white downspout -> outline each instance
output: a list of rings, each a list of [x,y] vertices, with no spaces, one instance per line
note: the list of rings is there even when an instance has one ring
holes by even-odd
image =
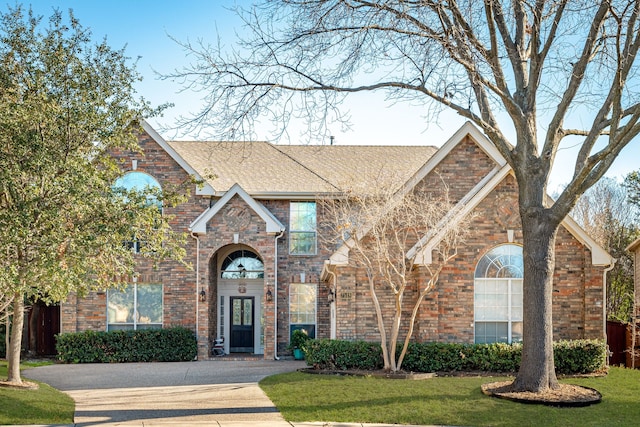
[[[609,353],[607,341],[608,341],[607,332],[607,273],[613,269],[617,261],[615,258],[611,258],[611,263],[608,267],[603,270],[603,333],[605,341],[605,345],[607,349],[606,356],[607,354],[606,361],[607,365],[609,365]]]
[[[275,237],[274,246],[274,299],[275,303],[274,316],[274,360],[280,360],[277,354],[277,347],[278,343],[277,339],[278,335],[278,246],[277,248],[278,241],[284,234],[285,230],[283,228],[278,236]]]
[[[196,275],[195,298],[196,303],[195,306],[195,315],[196,335],[196,339],[199,343],[199,301],[200,297],[199,292],[200,285],[199,264],[199,251],[200,244],[199,237],[193,232],[190,233],[190,236],[196,240]]]

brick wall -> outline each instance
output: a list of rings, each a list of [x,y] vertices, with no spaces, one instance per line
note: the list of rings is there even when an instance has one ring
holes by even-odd
[[[513,243],[522,245],[522,236],[518,207],[517,185],[513,176],[509,174],[472,212],[471,232],[463,246],[458,249],[458,254],[441,272],[437,286],[423,301],[415,324],[414,339],[421,341],[463,342],[470,343],[474,341],[474,273],[478,261],[495,246],[509,242],[508,230],[513,230]],[[562,227],[557,234],[553,305],[554,339],[603,338],[603,303],[602,268],[592,266],[590,251]],[[338,301],[338,338],[379,340],[380,336],[366,276],[363,271],[350,267],[338,267]],[[489,159],[470,138],[465,138],[422,183],[422,188],[435,193],[442,190],[442,181],[449,184],[450,197],[454,202],[466,194],[461,189],[470,190],[492,167]],[[416,287],[428,280],[426,268],[416,269],[412,288],[406,292],[403,332],[407,330],[410,309],[416,296]],[[388,290],[378,288],[377,294],[386,313],[393,313],[393,301]]]
[[[163,283],[163,301],[164,307],[163,326],[183,326],[195,330],[196,319],[195,304],[197,297],[196,274],[194,269],[174,261],[166,261],[155,269],[150,260],[139,258],[136,269],[139,274],[138,283]],[[120,162],[123,173],[133,170],[133,160],[137,161],[137,171],[144,172],[154,177],[163,188],[167,186],[177,187],[187,182],[189,177],[179,165],[148,135],[143,133],[138,139],[143,153],[129,152],[117,152],[113,154]],[[88,330],[107,330],[106,292],[94,292],[82,299],[72,293],[61,306],[61,332],[72,332]],[[163,207],[164,214],[175,216],[170,223],[174,231],[186,233],[189,225],[208,205],[208,200],[194,196],[195,188],[192,184],[188,201],[175,208]],[[185,246],[186,252],[185,261],[192,263],[195,258],[196,245],[194,239],[187,237]]]
[[[207,357],[211,340],[217,336],[218,264],[220,254],[236,241],[257,253],[265,265],[264,284],[276,294],[273,301],[264,303],[265,329],[265,358],[286,354],[289,340],[289,285],[303,281],[318,284],[317,337],[328,338],[330,334],[328,284],[319,282],[324,261],[332,254],[319,243],[317,255],[295,256],[289,254],[288,234],[277,240],[275,235],[266,233],[264,221],[238,196],[234,196],[209,222],[206,234],[199,237],[199,260],[195,238],[187,237],[185,258],[193,268],[169,261],[154,269],[151,264],[142,260],[138,266],[140,276],[138,283],[162,283],[164,287],[164,326],[182,325],[195,331],[198,323],[199,357]],[[442,271],[438,285],[422,302],[414,334],[415,340],[473,342],[473,273],[480,258],[493,247],[508,242],[507,230],[514,230],[514,243],[522,243],[515,178],[508,176],[473,212],[472,232],[456,258]],[[593,268],[589,251],[562,228],[558,234],[554,302],[554,333],[557,338],[593,338],[602,336],[602,268]],[[366,275],[363,270],[348,266],[337,268],[336,308],[337,312],[337,338],[379,340],[379,332]],[[495,166],[471,138],[466,137],[418,187],[436,194],[448,184],[450,198],[454,203],[465,195]],[[149,173],[163,185],[181,185],[189,177],[148,135],[142,134],[140,143],[144,153],[115,153],[122,162],[123,171],[131,171],[133,159],[137,160],[137,170]],[[98,292],[81,299],[72,294],[61,307],[62,332],[106,329],[106,292]],[[172,225],[175,230],[185,232],[196,217],[216,201],[195,195],[192,188],[188,201],[176,208],[166,208],[166,213],[175,215]],[[287,228],[289,223],[289,200],[258,200]],[[427,281],[425,268],[417,268],[405,297],[408,302],[415,298],[417,286]],[[389,294],[378,288],[381,304],[388,313],[392,310],[393,301]],[[207,296],[204,302],[197,300],[203,288]],[[406,332],[408,316],[405,312],[402,327]],[[277,290],[274,264],[277,251]],[[274,322],[277,302],[277,338]],[[322,213],[318,211],[318,224],[322,223]],[[194,269],[199,265],[199,277]]]

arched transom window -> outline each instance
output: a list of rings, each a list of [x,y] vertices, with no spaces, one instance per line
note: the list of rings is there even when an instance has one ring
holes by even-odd
[[[238,250],[229,254],[223,261],[221,269],[221,278],[226,279],[239,279],[243,278],[250,279],[260,279],[264,277],[264,266],[258,255],[251,251],[247,250]]]
[[[506,343],[518,342],[522,340],[523,296],[523,256],[522,247],[514,244],[506,244],[495,247],[482,257],[476,267],[474,278],[474,303],[475,343],[508,342]]]
[[[157,194],[162,189],[159,183],[155,178],[148,174],[137,171],[132,171],[121,176],[114,182],[114,187],[118,189],[123,189],[128,192],[134,191],[139,192],[148,192],[147,201],[149,203],[157,204],[160,210],[162,208],[162,204],[153,193]]]

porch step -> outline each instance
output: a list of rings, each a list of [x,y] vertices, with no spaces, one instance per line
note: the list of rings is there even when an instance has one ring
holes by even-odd
[[[257,361],[264,360],[264,355],[242,354],[226,354],[223,356],[210,356],[208,360],[231,361]]]

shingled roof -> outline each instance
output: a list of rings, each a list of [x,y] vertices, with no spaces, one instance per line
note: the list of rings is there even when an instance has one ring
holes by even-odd
[[[218,194],[224,193],[237,183],[253,197],[289,197],[297,195],[302,197],[322,193],[338,191],[345,183],[364,182],[373,182],[381,170],[392,172],[402,181],[408,180],[438,150],[434,146],[348,146],[276,145],[265,142],[215,142],[169,141],[169,145],[202,176],[213,174],[217,177],[208,181]]]

